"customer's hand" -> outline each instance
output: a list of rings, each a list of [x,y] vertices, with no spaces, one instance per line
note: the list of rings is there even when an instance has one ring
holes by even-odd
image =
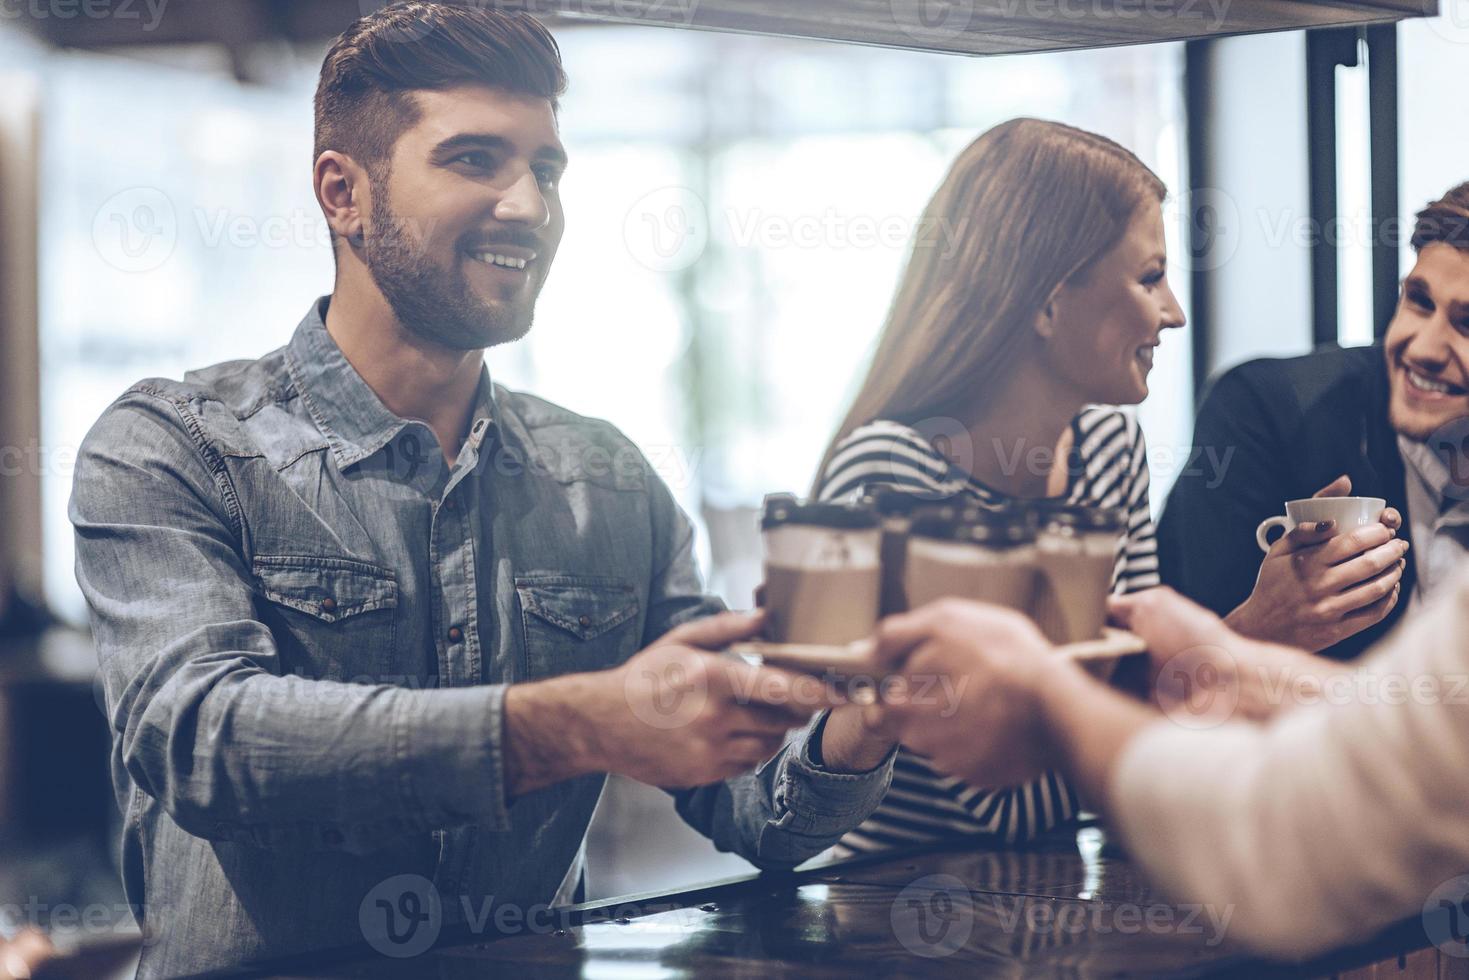
[[[948,598],[883,621],[877,632],[877,657],[896,673],[895,682],[886,686],[884,703],[869,710],[875,721],[896,733],[904,745],[928,759],[937,770],[979,785],[999,786],[1020,783],[1046,769],[1053,761],[1052,744],[1038,709],[1038,691],[1055,672],[1077,669],[1054,654],[1054,649],[1029,619],[1008,609]]]
[[[819,753],[825,769],[835,772],[854,773],[870,771],[882,763],[896,743],[894,735],[882,722],[880,716],[857,704],[846,704],[834,708],[822,729]],[[754,604],[758,609],[765,606],[766,585],[762,583],[754,590]]]
[[[1263,720],[1287,705],[1318,700],[1326,677],[1348,668],[1297,648],[1247,638],[1230,629],[1218,616],[1165,587],[1109,598],[1109,613],[1112,621],[1146,640],[1153,665],[1153,699],[1171,719],[1191,727],[1205,727],[1229,720]]]
[[[1263,560],[1255,587],[1249,598],[1226,618],[1230,626],[1243,635],[1299,647],[1313,652],[1322,650],[1383,620],[1400,599],[1400,582],[1406,563],[1407,541],[1395,538],[1403,519],[1397,510],[1387,507],[1376,524],[1337,534],[1334,522],[1300,524],[1275,542]],[[1343,475],[1314,496],[1341,496],[1351,493],[1351,480]]]
[[[843,702],[840,696],[817,678],[767,666],[758,667],[711,652],[757,635],[763,622],[762,615],[728,613],[679,626],[616,669],[597,675],[600,683],[594,717],[598,718],[596,752],[603,769],[666,788],[703,785],[754,769],[779,751],[791,728],[804,724],[817,710]]]
[[[0,938],[0,980],[28,980],[39,967],[54,956],[55,950],[45,934],[33,928],[26,928],[7,941]]]
[[[790,729],[804,724],[817,709],[844,703],[839,694],[817,678],[771,667],[758,667],[713,653],[739,641],[756,637],[764,624],[763,612],[714,615],[676,628],[616,668],[561,676],[508,686],[504,694],[504,780],[507,798],[511,799],[561,781],[593,773],[616,773],[669,789],[709,784],[754,768],[780,750]]]

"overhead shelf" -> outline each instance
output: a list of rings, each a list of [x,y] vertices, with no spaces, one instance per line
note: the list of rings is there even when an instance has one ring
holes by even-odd
[[[816,39],[963,54],[997,54],[1088,48],[1287,30],[1376,24],[1437,14],[1439,0],[457,0],[465,4],[527,10],[542,15],[555,30],[578,24],[621,23]],[[13,2],[17,24],[60,46],[87,48],[185,43],[220,43],[232,48],[271,39],[317,42],[331,38],[362,13],[378,8],[385,0],[170,0],[153,15],[148,4],[131,0],[98,0],[85,16],[51,14],[43,4]]]
[[[1090,48],[1287,30],[1376,24],[1437,14],[1438,0],[1072,0],[527,0],[526,6],[535,12],[573,19],[819,39],[911,49],[968,54],[998,54]]]

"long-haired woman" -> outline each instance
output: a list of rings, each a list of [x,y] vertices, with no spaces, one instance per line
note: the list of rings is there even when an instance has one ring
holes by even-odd
[[[1015,119],[988,130],[962,152],[924,213],[922,227],[945,232],[923,237],[943,244],[914,245],[865,379],[823,458],[813,496],[836,500],[879,484],[996,508],[1020,499],[1057,498],[1073,503],[1125,508],[1130,520],[1114,569],[1113,591],[1127,592],[1159,584],[1143,437],[1135,420],[1114,406],[1137,404],[1146,398],[1153,354],[1165,330],[1183,326],[1186,319],[1166,280],[1162,181],[1130,152],[1111,140],[1070,126],[1033,119]],[[900,750],[891,791],[877,812],[841,842],[848,851],[876,850],[965,834],[1019,841],[1074,817],[1079,806],[1073,790],[1053,773],[1020,788],[979,788],[936,775],[920,758]]]

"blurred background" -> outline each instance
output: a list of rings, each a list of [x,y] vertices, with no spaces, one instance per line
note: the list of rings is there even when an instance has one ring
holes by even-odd
[[[642,447],[696,523],[708,585],[733,606],[747,606],[760,573],[755,511],[766,492],[804,489],[868,357],[921,209],[959,149],[992,124],[1022,114],[1094,129],[1130,147],[1168,183],[1171,276],[1193,328],[1168,334],[1140,417],[1150,445],[1156,510],[1188,454],[1194,402],[1207,376],[1254,355],[1301,353],[1320,343],[1369,344],[1391,313],[1413,211],[1469,175],[1469,132],[1461,123],[1469,2],[1447,0],[1441,16],[1386,26],[986,58],[551,19],[572,82],[560,117],[573,164],[562,186],[569,226],[529,339],[488,355],[494,378],[619,425]],[[73,578],[71,533],[65,514],[76,447],[104,407],[134,381],[233,358],[254,358],[286,342],[312,299],[331,290],[330,244],[311,192],[311,92],[335,21],[313,32],[273,30],[269,4],[222,3],[206,30],[169,33],[168,10],[137,4],[134,18],[61,23],[59,5],[0,3],[0,638],[0,913],[47,922],[62,906],[109,909],[109,923],[127,919],[114,868],[117,821],[105,771],[107,730],[93,699],[85,606]],[[591,897],[662,889],[749,870],[683,827],[661,793],[615,779],[604,796],[591,839]]]

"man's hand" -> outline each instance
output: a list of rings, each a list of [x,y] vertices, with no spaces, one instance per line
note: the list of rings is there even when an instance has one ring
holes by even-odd
[[[591,772],[615,772],[664,789],[706,785],[752,769],[779,752],[790,729],[804,724],[817,709],[840,703],[840,698],[818,679],[772,667],[757,667],[711,652],[759,634],[763,615],[728,613],[679,626],[617,668],[513,686],[506,692],[507,784],[511,795],[520,795],[558,781]]]
[[[1230,719],[1265,720],[1287,703],[1318,698],[1325,678],[1347,668],[1303,650],[1243,637],[1212,613],[1165,587],[1108,599],[1111,620],[1146,640],[1152,660],[1154,699],[1170,718],[1189,727],[1208,727]]]
[[[54,956],[54,948],[45,934],[33,928],[26,928],[9,940],[0,939],[0,980],[24,980],[33,976],[34,972]]]
[[[1300,524],[1276,541],[1263,560],[1255,588],[1248,599],[1225,620],[1239,634],[1318,652],[1383,620],[1398,602],[1408,543],[1395,537],[1403,519],[1396,509],[1385,508],[1378,523],[1337,535],[1335,522]],[[1351,479],[1343,476],[1314,494],[1318,497],[1350,495]]]
[[[1000,786],[1020,783],[1049,767],[1054,761],[1053,744],[1039,711],[1039,692],[1056,674],[1077,668],[1053,654],[1055,650],[1028,618],[1010,610],[950,598],[886,620],[877,629],[877,657],[897,673],[897,683],[886,685],[884,702],[868,709],[871,724],[895,732],[905,746],[928,758],[936,769],[978,785]]]

